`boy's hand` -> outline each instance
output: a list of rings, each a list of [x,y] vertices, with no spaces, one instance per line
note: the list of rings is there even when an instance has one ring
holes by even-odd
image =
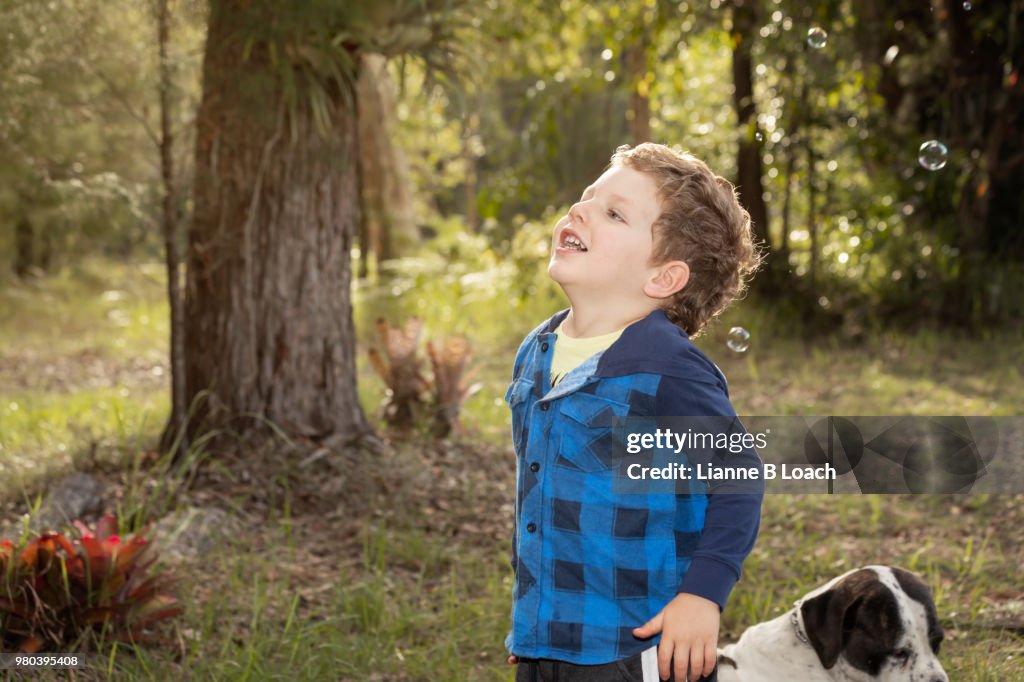
[[[703,675],[710,675],[717,661],[717,641],[720,623],[720,610],[715,602],[693,594],[680,593],[660,612],[643,626],[632,630],[635,636],[642,639],[651,637],[661,632],[662,636],[658,649],[658,666],[661,679],[669,679],[673,656],[676,682],[684,682],[688,679],[692,681]]]

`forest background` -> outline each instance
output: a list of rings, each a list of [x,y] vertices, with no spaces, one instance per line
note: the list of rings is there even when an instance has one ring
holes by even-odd
[[[84,519],[115,511],[125,534],[185,513],[215,510],[229,520],[199,554],[168,560],[184,612],[168,622],[172,645],[102,645],[84,679],[186,675],[214,678],[511,679],[502,651],[512,583],[507,558],[515,467],[503,398],[518,340],[566,301],[545,275],[551,228],[619,146],[653,139],[692,152],[737,185],[768,258],[751,291],[696,341],[726,374],[740,415],[882,414],[1012,416],[1020,412],[1024,350],[1024,81],[1024,6],[1018,1],[745,0],[601,2],[389,0],[374,3],[162,0],[149,3],[0,0],[0,487],[6,520],[18,525],[71,470],[90,473],[106,490]],[[866,563],[898,563],[919,572],[933,588],[947,637],[942,659],[952,679],[1022,680],[1021,496],[960,494],[899,496],[774,496],[766,500],[764,531],[722,624],[725,642],[841,571]]]

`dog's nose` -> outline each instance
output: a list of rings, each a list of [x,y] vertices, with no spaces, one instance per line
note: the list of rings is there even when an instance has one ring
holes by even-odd
[[[949,682],[948,677],[944,674],[941,674],[930,677],[928,682]]]

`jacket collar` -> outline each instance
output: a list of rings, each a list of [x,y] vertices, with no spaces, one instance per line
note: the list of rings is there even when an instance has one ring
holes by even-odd
[[[711,375],[702,373],[709,382],[725,381],[719,370],[692,342],[685,331],[670,321],[663,310],[657,309],[644,318],[627,326],[620,337],[601,355],[594,377],[612,377],[638,373],[652,373],[690,379],[695,379],[695,364]],[[565,309],[552,316],[545,325],[541,325],[540,334],[551,334],[568,316],[569,309]]]

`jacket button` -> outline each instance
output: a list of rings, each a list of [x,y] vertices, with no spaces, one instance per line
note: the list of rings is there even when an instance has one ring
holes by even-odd
[[[540,465],[536,462],[532,462],[530,466],[530,470],[534,472],[535,472],[539,471]]]
[[[541,403],[540,406],[540,410],[543,411],[548,411],[550,404],[548,403]]]
[[[541,344],[541,350],[542,352],[546,352],[549,348],[549,343],[545,342]]]
[[[532,533],[536,531],[536,525],[532,522],[528,524],[526,528],[528,532]]]

